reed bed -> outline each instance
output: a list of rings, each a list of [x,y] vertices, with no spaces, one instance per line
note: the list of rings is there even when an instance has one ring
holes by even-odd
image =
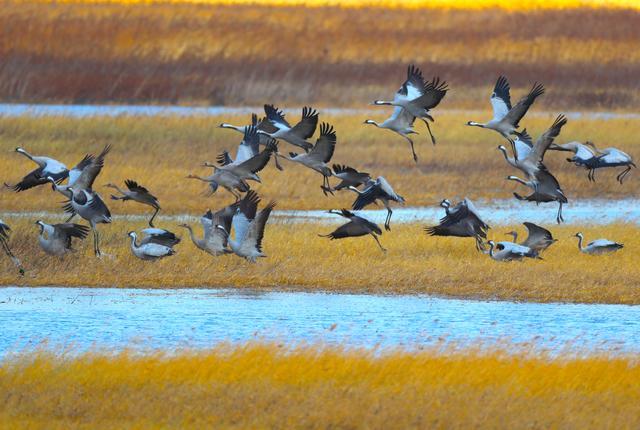
[[[208,208],[219,208],[233,201],[231,194],[221,189],[209,198],[206,183],[185,178],[190,173],[206,176],[212,171],[201,166],[204,161],[214,162],[217,154],[224,150],[234,152],[242,137],[240,133],[216,127],[224,121],[245,125],[250,120],[246,117],[177,117],[155,118],[133,117],[72,119],[52,117],[34,118],[0,118],[0,169],[3,182],[14,183],[36,166],[29,160],[11,150],[20,145],[35,154],[52,156],[72,167],[87,153],[97,154],[107,143],[113,146],[94,188],[104,196],[113,214],[139,214],[149,212],[149,208],[135,204],[109,201],[109,189],[103,186],[110,181],[122,185],[124,179],[133,179],[144,185],[159,198],[165,214],[202,214]],[[444,198],[456,200],[466,197],[473,199],[510,199],[514,190],[525,194],[525,187],[505,180],[506,176],[520,173],[507,165],[497,146],[507,142],[495,132],[464,126],[467,120],[482,120],[490,115],[488,107],[482,112],[438,114],[433,130],[439,140],[435,147],[431,144],[423,124],[418,124],[417,151],[420,158],[418,164],[413,161],[408,143],[394,133],[362,124],[365,118],[382,119],[390,110],[384,109],[367,114],[337,117],[321,114],[321,121],[331,122],[337,130],[338,142],[332,162],[353,166],[389,180],[397,192],[405,197],[407,206],[435,206]],[[262,184],[251,184],[265,200],[275,199],[279,209],[324,209],[351,207],[355,194],[348,191],[337,193],[335,197],[324,197],[320,189],[322,178],[319,174],[283,159],[284,172],[277,171],[271,163],[261,172]],[[625,198],[640,195],[640,184],[633,171],[622,186],[614,178],[620,169],[598,170],[596,184],[588,182],[586,171],[566,162],[571,153],[550,151],[544,161],[558,178],[570,202],[586,198]],[[600,147],[615,146],[633,155],[639,153],[640,120],[625,119],[607,120],[571,119],[556,142],[592,140]],[[46,186],[16,194],[6,188],[0,191],[0,211],[46,211],[59,213],[63,197]],[[523,125],[536,138],[552,124],[555,115],[528,117]],[[280,143],[280,152],[291,151],[291,145]],[[546,108],[544,98],[532,110]],[[298,111],[289,115],[292,121],[300,115]],[[553,219],[549,205],[542,205],[550,212],[549,221]]]
[[[521,90],[539,80],[549,87],[548,101],[554,108],[589,109],[633,109],[640,100],[637,76],[640,68],[638,8],[580,8],[580,1],[564,0],[568,9],[533,9],[539,2],[533,0],[510,9],[475,9],[490,4],[492,0],[456,3],[457,7],[408,9],[371,7],[365,8],[320,7],[312,8],[278,5],[239,5],[134,2],[128,3],[55,2],[2,0],[0,11],[0,99],[18,101],[165,103],[195,103],[231,105],[261,104],[267,101],[299,105],[309,103],[337,106],[360,106],[376,98],[388,96],[401,84],[408,63],[421,65],[427,76],[438,75],[449,82],[452,90],[442,104],[451,107],[484,107],[492,83],[500,73],[510,77],[514,90]]]
[[[374,429],[415,428],[637,428],[640,424],[640,368],[635,357],[554,358],[529,353],[509,354],[499,351],[451,351],[429,350],[416,352],[345,350],[326,347],[290,347],[250,343],[243,346],[220,345],[208,351],[150,355],[89,353],[80,356],[34,353],[4,359],[0,368],[0,426],[7,428],[243,428],[370,428]]]
[[[391,233],[384,233],[380,240],[389,251],[382,253],[371,237],[333,241],[316,236],[331,232],[335,225],[270,222],[263,244],[267,257],[254,265],[232,255],[215,258],[196,249],[185,232],[174,223],[163,223],[158,225],[181,234],[183,241],[177,247],[177,255],[152,263],[139,260],[132,256],[126,231],[146,227],[140,222],[122,222],[100,227],[102,239],[101,248],[107,255],[100,259],[94,258],[90,237],[78,247],[78,252],[63,259],[47,256],[39,248],[34,220],[11,221],[14,232],[10,243],[26,270],[25,276],[20,276],[7,258],[0,259],[0,285],[46,286],[51,285],[113,287],[177,288],[222,287],[273,290],[352,292],[383,294],[407,294],[422,293],[461,298],[527,301],[640,304],[640,271],[637,260],[640,232],[636,225],[616,225],[580,228],[588,240],[604,237],[624,243],[626,247],[613,256],[595,257],[579,253],[574,235],[579,228],[548,226],[559,240],[543,255],[544,260],[528,260],[523,262],[499,263],[476,251],[473,239],[435,238],[424,234],[422,224],[395,224]],[[505,233],[513,229],[523,232],[522,226],[510,226],[492,229],[490,236],[497,240],[509,240]]]

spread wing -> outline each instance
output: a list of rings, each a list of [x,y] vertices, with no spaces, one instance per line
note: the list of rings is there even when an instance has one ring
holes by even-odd
[[[521,245],[530,248],[534,250],[538,250],[546,248],[550,242],[556,242],[552,235],[550,231],[537,225],[530,222],[525,222],[524,225],[528,232],[528,235],[526,239]]]
[[[332,157],[333,156],[337,139],[336,134],[332,126],[326,123],[322,123],[320,129],[320,136],[317,140],[316,143],[310,152],[309,157],[315,160],[325,163],[329,162]]]
[[[142,245],[149,244],[154,244],[161,245],[167,247],[172,247],[180,242],[180,238],[173,233],[167,230],[156,228],[147,228],[141,231],[144,236],[141,242]]]
[[[415,120],[415,116],[414,116],[409,112],[403,108],[399,106],[395,106],[392,114],[389,119],[391,121],[395,121],[400,128],[412,128]]]
[[[233,163],[234,161],[231,157],[229,153],[225,150],[216,157],[216,160],[220,166],[225,166]],[[240,152],[240,150],[237,151]]]
[[[260,138],[258,132],[257,126],[252,125],[245,128],[244,136],[242,142],[239,144],[238,149],[236,154],[235,163],[240,163],[249,159],[254,156],[258,154],[259,150],[259,144]]]
[[[86,165],[77,179],[74,184],[74,187],[78,189],[85,189],[87,190],[92,189],[93,184],[96,178],[99,174],[104,166],[104,161],[106,156],[109,152],[112,146],[107,145],[99,155],[91,160],[91,162]]]
[[[357,197],[352,206],[352,210],[360,210],[376,201],[380,197],[384,195],[384,193],[381,189],[378,181],[377,181],[369,186],[361,193]]]
[[[423,95],[424,94],[425,82],[420,69],[413,65],[409,65],[407,71],[407,78],[398,91],[397,94],[409,100],[414,100]]]
[[[305,140],[311,138],[315,132],[317,127],[319,116],[317,111],[310,107],[304,107],[302,112],[302,116],[301,121],[294,126],[291,131],[300,137]]]
[[[432,81],[425,85],[422,95],[411,103],[417,104],[427,110],[431,109],[435,107],[439,104],[446,94],[448,90],[447,84],[445,81],[441,81],[438,77],[432,79]]]
[[[260,199],[255,191],[250,190],[239,203],[238,209],[232,220],[232,226],[235,232],[235,241],[239,243],[243,243],[248,233],[250,223],[256,218],[257,208]]]
[[[267,206],[260,211],[256,217],[250,224],[241,246],[242,246],[243,250],[248,251],[252,249],[262,252],[262,241],[264,234],[266,224],[271,212],[277,203],[271,201]]]
[[[30,189],[34,187],[48,183],[47,178],[42,176],[43,168],[39,167],[28,174],[19,182],[13,185],[5,184],[5,186],[12,189],[13,191],[18,192],[24,191]]]
[[[568,121],[564,115],[560,114],[549,129],[541,135],[541,137],[537,140],[532,152],[530,156],[534,158],[535,163],[541,163],[547,150],[554,140],[559,135],[562,128]]]
[[[545,90],[542,84],[536,83],[528,94],[519,100],[517,104],[507,113],[506,118],[514,127],[519,128],[519,122],[524,116],[537,97],[544,94]]]
[[[243,162],[238,165],[238,169],[246,170],[251,172],[256,173],[262,170],[268,163],[273,152],[277,152],[277,142],[271,138],[271,140],[263,151]]]
[[[274,125],[279,128],[283,128],[290,129],[291,127],[289,123],[286,120],[283,112],[274,106],[272,105],[265,104],[264,109],[266,116],[267,120],[271,122]]]
[[[140,185],[135,181],[133,180],[127,179],[126,181],[125,179],[125,184],[130,191],[135,192],[142,194],[150,194],[148,190],[144,187]]]
[[[510,96],[510,86],[505,76],[500,76],[497,81],[490,99],[493,108],[494,116],[493,120],[500,120],[505,117],[512,108]]]

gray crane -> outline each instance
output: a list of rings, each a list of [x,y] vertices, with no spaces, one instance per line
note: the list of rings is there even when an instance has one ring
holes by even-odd
[[[49,224],[39,220],[34,224],[38,225],[40,232],[38,240],[41,247],[47,254],[61,257],[70,252],[76,251],[72,247],[72,239],[75,238],[82,240],[86,238],[89,231],[89,227],[82,225],[71,223]]]
[[[624,247],[623,244],[605,239],[598,239],[588,243],[586,247],[582,247],[584,238],[582,233],[579,232],[574,236],[578,238],[578,247],[581,252],[586,254],[595,256],[609,254],[615,252]]]
[[[105,187],[113,188],[121,194],[121,196],[111,195],[111,199],[125,201],[131,200],[153,208],[154,212],[148,223],[149,227],[154,227],[153,221],[161,208],[157,198],[147,190],[148,189],[140,185],[135,181],[130,179],[126,179],[125,184],[128,190],[124,190],[112,183],[105,184]]]
[[[330,193],[333,194],[328,179],[332,174],[331,168],[327,164],[331,159],[334,153],[337,140],[336,134],[332,126],[326,123],[322,123],[320,129],[320,135],[312,149],[308,153],[297,154],[292,152],[288,155],[281,155],[282,157],[294,162],[301,164],[323,175],[323,184],[320,186],[324,194]]]
[[[311,138],[315,132],[319,117],[318,112],[308,106],[303,108],[301,120],[293,127],[288,123],[283,112],[274,106],[265,104],[264,109],[266,116],[267,123],[262,123],[259,129],[259,133],[267,135],[273,138],[281,140],[304,149],[306,153],[314,146],[306,140]]]
[[[475,238],[476,248],[479,251],[485,251],[484,241],[487,237],[487,232],[490,228],[488,224],[483,221],[477,209],[470,199],[466,198],[455,206],[451,207],[450,201],[446,199],[441,202],[440,206],[444,208],[446,215],[440,219],[440,223],[436,226],[425,227],[425,232],[432,236],[471,237]]]
[[[68,177],[69,171],[63,163],[49,157],[32,155],[20,146],[14,151],[23,155],[38,165],[38,167],[23,177],[21,181],[13,185],[5,183],[5,187],[10,188],[16,192],[24,191],[49,182],[48,178],[51,177],[56,182],[60,182]]]
[[[230,230],[233,217],[237,211],[238,203],[234,203],[214,213],[209,209],[200,219],[204,233],[201,239],[196,237],[191,226],[187,224],[180,225],[188,230],[191,239],[195,246],[203,251],[215,256],[225,255],[234,252],[228,248],[228,235],[224,232]]]
[[[376,100],[372,103],[375,105],[389,105],[403,108],[406,111],[412,116],[421,119],[426,125],[432,141],[432,145],[437,143],[432,133],[428,120],[434,123],[434,118],[430,115],[429,111],[437,106],[445,96],[448,90],[446,82],[442,81],[437,77],[433,78],[430,82],[426,83],[423,77],[421,70],[413,65],[409,65],[407,69],[407,78],[398,91],[395,93],[393,101]]]
[[[143,230],[143,237],[139,245],[137,242],[137,234],[134,230],[127,233],[131,240],[131,250],[134,256],[145,261],[155,261],[175,254],[176,252],[173,248],[180,240],[172,233],[166,230],[152,228]]]
[[[218,126],[221,128],[230,129],[242,133],[245,137],[238,147],[235,160],[231,159],[229,153],[225,150],[218,158],[218,162],[222,165],[228,164],[232,162],[241,162],[255,155],[259,152],[259,145],[265,146],[273,139],[265,132],[268,130],[274,131],[274,127],[264,118],[260,119],[254,112],[251,116],[251,124],[243,126],[237,126],[227,123],[223,123]],[[263,133],[257,133],[257,141],[246,139],[246,132],[252,126]],[[277,158],[273,158],[277,169],[282,171],[283,169]]]
[[[351,237],[357,237],[371,235],[375,240],[380,249],[384,252],[387,250],[381,245],[377,235],[382,235],[382,231],[379,226],[363,217],[355,215],[354,213],[342,208],[340,212],[331,210],[327,211],[332,214],[336,214],[348,219],[349,221],[327,235],[317,235],[320,237],[327,237],[331,240],[341,239]]]
[[[588,170],[588,180],[595,183],[595,170],[597,167],[597,155],[593,149],[587,144],[583,144],[577,141],[573,141],[565,144],[557,144],[553,143],[549,146],[549,150],[572,152],[574,155],[566,159],[566,161],[574,164],[579,167],[583,167]]]
[[[390,202],[396,202],[401,204],[405,204],[405,199],[394,191],[389,182],[384,177],[380,176],[374,181],[369,181],[366,186],[366,188],[362,191],[354,187],[349,188],[358,193],[358,196],[352,206],[352,210],[360,210],[369,205],[379,200],[383,204],[387,211],[387,216],[385,222],[385,229],[390,232],[390,222],[393,212],[390,205]]]
[[[352,187],[356,188],[367,183],[371,178],[370,174],[366,172],[361,172],[349,166],[336,164],[333,164],[332,168],[333,176],[341,180],[339,184],[326,190],[327,192],[338,191]]]
[[[522,148],[528,148],[527,143],[528,134],[524,134],[522,140],[525,145],[524,147],[514,142],[515,153],[513,158],[509,158],[503,145],[498,147],[504,154],[506,161],[511,165],[522,171],[526,176],[528,180],[532,182],[535,187],[537,187],[537,179],[536,174],[541,170],[546,170],[546,166],[543,163],[544,157],[547,150],[555,138],[559,135],[560,131],[567,121],[565,115],[559,115],[549,129],[543,133],[531,147],[529,151]],[[517,151],[520,146],[520,152]]]
[[[510,87],[508,81],[504,76],[500,76],[497,81],[490,99],[493,109],[494,117],[486,123],[482,123],[471,121],[466,122],[468,126],[474,126],[492,130],[497,132],[510,142],[514,154],[517,153],[514,140],[511,136],[516,132],[519,127],[519,123],[535,100],[545,92],[543,85],[535,83],[531,90],[527,95],[520,99],[516,105],[512,107],[510,97]]]
[[[563,204],[567,203],[568,200],[561,188],[559,183],[553,175],[545,169],[537,172],[533,181],[529,181],[513,176],[508,176],[506,179],[518,182],[534,190],[534,192],[528,196],[522,196],[517,193],[513,193],[516,199],[523,201],[530,201],[538,203],[551,202],[558,202],[559,206],[556,219],[557,223],[563,222],[562,210]]]
[[[112,222],[111,213],[99,194],[92,190],[82,189],[77,190],[73,187],[68,187],[68,190],[71,194],[71,198],[69,203],[65,209],[68,213],[71,210],[78,215],[89,222],[93,234],[94,252],[97,257],[100,257],[102,254],[99,247],[99,233],[97,229],[97,224],[103,223],[107,224]]]
[[[616,179],[621,185],[631,169],[636,167],[631,156],[628,154],[616,148],[611,147],[600,150],[591,142],[587,142],[586,144],[591,146],[597,155],[595,168],[618,167],[626,167],[617,175]]]
[[[8,242],[11,229],[8,224],[0,220],[0,243],[3,249],[14,265],[18,268],[20,275],[24,275],[25,271],[22,265],[20,260],[14,255],[10,247]]]
[[[500,242],[496,243],[492,240],[489,240],[488,243],[490,248],[488,253],[491,258],[497,261],[520,261],[525,258],[539,258],[537,252],[527,247],[510,242]]]
[[[260,199],[254,190],[250,190],[239,203],[238,209],[232,220],[232,226],[235,233],[234,239],[229,237],[230,231],[222,225],[216,225],[216,227],[222,230],[228,238],[230,247],[235,254],[251,262],[256,262],[258,258],[266,257],[262,249],[262,242],[264,235],[265,227],[271,212],[276,205],[273,200],[268,204],[258,213],[257,209]]]
[[[523,222],[528,234],[526,239],[521,243],[519,245],[529,248],[540,254],[557,241],[557,239],[553,238],[552,234],[549,230],[530,222]],[[513,242],[517,243],[518,234],[515,230],[506,234],[513,236]]]
[[[417,162],[418,158],[414,146],[414,141],[408,136],[411,134],[419,134],[412,128],[414,127],[415,117],[403,108],[398,106],[396,106],[391,116],[381,123],[375,121],[370,119],[365,120],[363,124],[370,124],[382,129],[387,129],[393,131],[407,140],[410,145],[414,161]]]

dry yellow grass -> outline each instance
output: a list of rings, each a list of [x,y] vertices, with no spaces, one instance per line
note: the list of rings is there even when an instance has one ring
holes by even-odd
[[[0,169],[3,182],[13,183],[35,167],[34,163],[10,150],[21,145],[34,154],[51,156],[73,167],[87,152],[97,153],[108,143],[113,148],[106,161],[106,166],[94,187],[108,199],[110,189],[102,187],[108,182],[121,183],[126,179],[133,179],[146,186],[158,197],[165,214],[183,213],[200,214],[208,208],[223,207],[233,197],[221,188],[213,197],[205,197],[206,184],[185,178],[190,173],[209,175],[211,170],[200,166],[204,160],[214,162],[217,154],[226,149],[233,153],[242,136],[237,132],[216,128],[223,121],[246,125],[249,115],[240,117],[95,118],[91,119],[44,118],[0,118]],[[389,179],[397,192],[405,197],[408,206],[434,206],[443,198],[457,200],[466,196],[473,199],[511,199],[513,191],[524,192],[523,187],[505,180],[506,175],[519,173],[507,165],[497,146],[506,142],[497,133],[465,126],[467,120],[484,120],[491,115],[489,105],[485,111],[471,114],[437,114],[433,129],[439,141],[435,147],[431,145],[424,124],[417,124],[416,148],[420,159],[417,165],[413,162],[408,143],[394,133],[362,124],[367,114],[337,118],[321,114],[321,120],[334,124],[339,139],[332,162],[351,166]],[[350,207],[355,195],[350,192],[338,193],[335,197],[325,198],[320,191],[321,175],[285,160],[283,173],[269,165],[261,174],[263,184],[251,184],[266,200],[276,199],[279,209],[324,209]],[[640,194],[640,182],[633,171],[622,186],[615,181],[615,169],[598,171],[598,183],[588,183],[585,171],[566,162],[567,152],[548,152],[545,162],[557,177],[570,201],[585,198],[623,198]],[[615,146],[633,155],[640,153],[640,120],[569,120],[557,142],[592,140],[600,147]],[[15,194],[7,189],[0,191],[0,211],[60,211],[62,197],[46,186]],[[553,122],[554,116],[545,117],[528,117],[523,124],[536,139]],[[135,204],[108,201],[113,214],[148,212],[148,208]],[[383,119],[390,110],[382,109],[370,116],[377,120]],[[289,152],[294,147],[281,142],[280,152]],[[544,98],[533,109],[545,109]],[[291,113],[292,121],[300,115]]]
[[[88,354],[77,357],[64,357],[44,353],[27,355],[4,361],[0,367],[0,428],[7,428],[218,428],[370,428],[374,429],[439,428],[580,428],[638,428],[640,424],[640,367],[635,357],[552,358],[527,354],[508,355],[499,351],[421,351],[414,353],[391,351],[376,355],[366,351],[305,347],[292,349],[271,345],[249,344],[241,347],[219,346],[207,352],[184,352],[174,356],[158,355],[142,356],[126,353],[112,355]]]
[[[145,262],[132,257],[126,231],[145,227],[142,223],[121,222],[99,227],[103,238],[101,249],[109,255],[97,260],[93,255],[90,239],[79,246],[80,251],[61,260],[44,254],[37,245],[35,220],[12,221],[15,230],[11,240],[15,253],[22,258],[27,274],[21,278],[6,257],[0,260],[0,285],[41,285],[171,288],[194,287],[219,287],[377,293],[381,294],[422,293],[462,298],[521,300],[543,302],[553,301],[640,304],[640,268],[637,263],[640,232],[635,225],[621,225],[581,228],[588,240],[604,237],[624,243],[625,248],[613,256],[593,257],[580,254],[577,248],[576,227],[549,227],[560,241],[544,254],[545,261],[499,263],[476,251],[472,239],[435,238],[426,235],[419,224],[395,224],[392,232],[383,234],[381,241],[389,251],[384,255],[369,237],[331,241],[316,236],[331,231],[335,227],[318,224],[292,224],[272,223],[268,226],[263,246],[268,257],[254,265],[234,256],[212,257],[197,250],[184,233],[177,255],[155,263]],[[504,234],[513,228],[523,230],[521,226],[497,228],[490,235],[499,241],[508,239]],[[175,223],[159,223],[163,227],[182,233]]]

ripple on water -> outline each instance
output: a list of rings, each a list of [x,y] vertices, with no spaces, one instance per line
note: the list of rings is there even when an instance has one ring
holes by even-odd
[[[243,291],[208,289],[168,290],[0,287],[0,326],[4,332],[0,339],[0,355],[40,345],[44,339],[49,347],[63,348],[71,346],[79,351],[91,348],[117,350],[128,347],[143,351],[156,349],[171,350],[182,347],[206,348],[223,341],[244,342],[252,340],[319,343],[349,347],[381,348],[396,347],[412,349],[420,347],[455,345],[460,347],[529,344],[534,348],[554,353],[570,351],[580,354],[599,352],[640,352],[640,307],[620,305],[547,304],[479,301],[437,298],[424,296],[401,296]]]

